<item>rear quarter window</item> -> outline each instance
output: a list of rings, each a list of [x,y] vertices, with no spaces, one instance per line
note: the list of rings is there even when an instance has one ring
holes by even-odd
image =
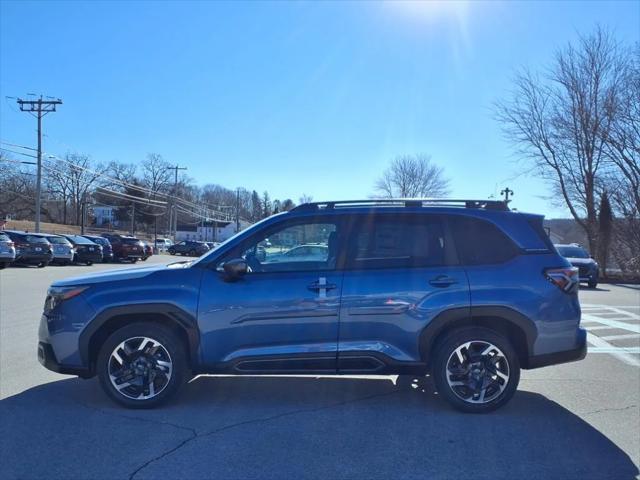
[[[518,255],[518,249],[508,236],[492,223],[482,220],[466,217],[456,217],[451,219],[452,230],[461,264],[470,265],[499,264],[507,261]]]

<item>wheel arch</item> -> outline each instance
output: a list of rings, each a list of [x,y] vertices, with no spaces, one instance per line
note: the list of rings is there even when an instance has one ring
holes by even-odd
[[[508,307],[500,306],[479,306],[467,308],[458,308],[444,311],[435,317],[422,331],[420,337],[420,351],[421,357],[425,363],[429,364],[432,355],[438,342],[452,330],[466,326],[479,326],[491,329],[505,336],[511,341],[523,368],[527,368],[529,359],[533,351],[533,345],[537,336],[537,330],[534,323],[524,315]]]
[[[143,321],[157,323],[165,326],[174,331],[184,344],[190,361],[191,369],[195,371],[198,367],[199,332],[195,318],[191,315],[175,305],[159,303],[153,304],[129,305],[109,308],[96,316],[87,326],[80,335],[79,344],[80,354],[83,364],[87,366],[92,374],[94,374],[97,357],[101,346],[112,333],[124,326],[134,322]]]

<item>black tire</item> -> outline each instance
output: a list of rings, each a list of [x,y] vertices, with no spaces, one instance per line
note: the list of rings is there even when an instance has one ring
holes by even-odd
[[[6,269],[7,263],[3,262],[0,262],[0,270],[4,269],[5,267]]]
[[[137,263],[138,259],[139,258],[132,258],[131,261],[131,263],[135,263],[133,264]]]
[[[595,289],[597,287],[598,283],[597,281],[592,281],[588,282],[588,287],[591,289]]]
[[[195,250],[191,249],[193,250],[190,250],[188,255],[192,257],[194,257],[198,256]]]
[[[158,324],[149,322],[137,322],[121,328],[108,337],[100,349],[97,361],[97,373],[101,386],[107,395],[116,403],[128,408],[139,409],[152,408],[162,405],[177,394],[190,377],[187,352],[183,342],[168,328]],[[172,371],[169,380],[160,392],[153,397],[146,399],[134,399],[118,391],[111,381],[109,373],[109,367],[113,350],[123,342],[136,337],[146,337],[160,344],[169,354],[172,366]]]
[[[520,368],[518,356],[510,342],[506,337],[492,330],[482,327],[463,327],[449,332],[439,343],[434,351],[431,371],[439,393],[454,407],[461,411],[471,413],[484,413],[492,411],[506,404],[516,392],[520,376]],[[447,366],[450,360],[455,354],[457,348],[468,342],[479,342],[471,345],[480,345],[488,343],[496,347],[502,352],[504,360],[498,360],[504,369],[505,361],[508,371],[508,380],[497,384],[493,383],[494,387],[486,387],[487,391],[491,388],[498,388],[500,384],[505,386],[500,393],[496,392],[496,396],[484,403],[472,403],[473,394],[470,399],[465,400],[454,391],[454,387],[450,386],[447,377],[448,373]],[[457,387],[461,391],[473,392],[467,386]],[[498,356],[491,357],[490,354],[486,357],[498,358]]]
[[[49,262],[39,262],[41,263],[37,264],[37,268],[46,268],[44,267],[48,266]]]
[[[93,262],[91,261],[87,261],[86,264],[88,266],[92,266],[93,264]]]
[[[168,252],[170,255],[174,255],[176,254],[175,250],[169,249]]]

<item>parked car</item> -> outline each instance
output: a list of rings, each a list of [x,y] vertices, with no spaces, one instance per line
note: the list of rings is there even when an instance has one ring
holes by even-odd
[[[155,240],[156,249],[157,248],[160,252],[168,250],[167,249],[174,243],[169,239],[165,238],[159,238]]]
[[[168,400],[196,373],[248,374],[432,374],[440,397],[462,411],[481,413],[505,405],[517,389],[521,368],[529,369],[582,359],[586,354],[586,331],[581,327],[577,269],[557,253],[543,228],[543,216],[513,212],[501,201],[367,200],[355,202],[309,203],[262,220],[198,260],[56,281],[49,289],[39,331],[39,361],[52,371],[89,377],[97,375],[106,394],[121,405],[134,408],[154,407]],[[321,259],[296,259],[272,262],[272,252],[296,243],[326,245],[327,255]],[[265,237],[272,243],[261,261],[254,254]]]
[[[4,232],[14,243],[16,253],[15,260],[15,264],[35,265],[40,268],[46,267],[53,260],[53,248],[47,239],[39,235],[26,232],[5,230]]]
[[[146,261],[147,259],[153,255],[153,248],[150,243],[149,243],[145,241],[141,241],[141,244],[143,248],[143,255],[141,258],[142,261]]]
[[[101,246],[88,239],[83,236],[77,235],[65,235],[65,236],[73,246],[74,252],[74,263],[83,263],[90,267],[94,263],[101,263],[103,259],[102,246]]]
[[[272,255],[272,260],[284,262],[296,260],[299,261],[324,261],[328,256],[328,247],[325,245],[299,245],[280,254]]]
[[[587,283],[589,288],[596,288],[599,280],[599,267],[597,263],[585,249],[578,244],[556,244],[555,247],[560,255],[566,258],[573,266],[578,268],[580,282]]]
[[[14,243],[9,237],[8,235],[0,231],[0,269],[4,269],[8,265],[15,260],[16,254]]]
[[[205,242],[197,241],[186,241],[182,241],[169,247],[167,251],[172,255],[180,254],[194,257],[202,255],[210,250]]]
[[[140,240],[134,237],[115,234],[102,234],[102,237],[107,238],[111,244],[114,256],[114,260],[121,261],[129,261],[135,263],[142,258],[144,254],[143,247],[140,242]]]
[[[84,235],[84,237],[97,244],[101,246],[102,248],[103,259],[102,260],[103,263],[112,262],[114,259],[113,249],[109,240],[106,238],[99,236],[88,235]]]
[[[48,234],[36,234],[46,239],[53,245],[53,258],[51,261],[52,264],[66,265],[73,264],[75,252],[73,246],[66,237],[58,235]]]

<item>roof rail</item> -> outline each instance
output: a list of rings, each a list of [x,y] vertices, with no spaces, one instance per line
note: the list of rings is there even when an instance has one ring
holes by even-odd
[[[510,210],[506,202],[501,200],[453,199],[425,198],[394,198],[390,199],[379,199],[351,200],[320,202],[311,202],[302,204],[291,210],[294,211],[302,211],[325,210],[348,207],[376,207],[380,206],[393,207],[428,207],[432,206],[449,207],[469,208],[506,211]]]

